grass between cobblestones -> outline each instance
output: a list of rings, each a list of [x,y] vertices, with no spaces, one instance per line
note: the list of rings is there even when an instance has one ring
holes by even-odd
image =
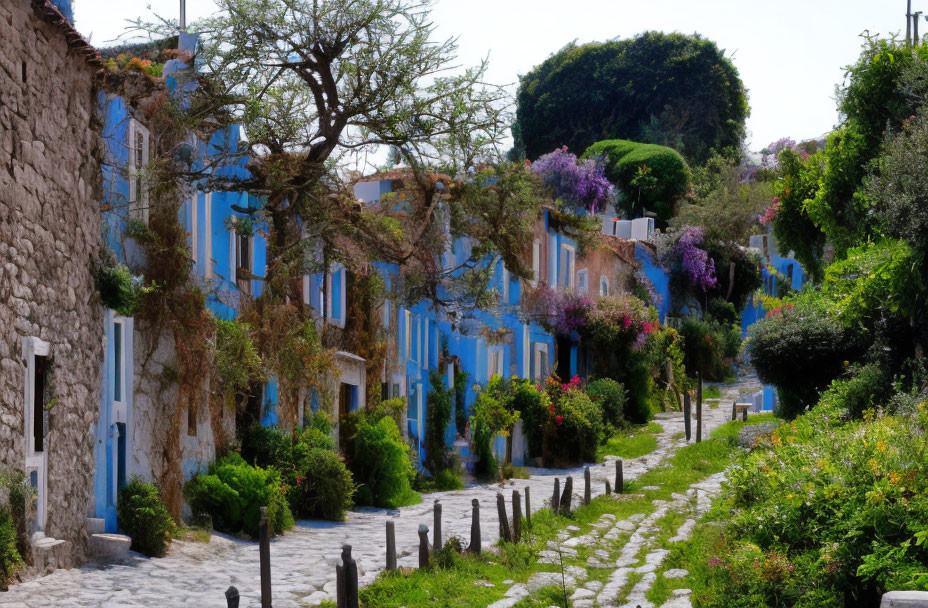
[[[639,425],[618,433],[609,439],[597,451],[598,461],[602,461],[607,455],[628,459],[640,457],[653,452],[657,447],[657,440],[655,436],[664,430],[659,424],[651,422],[645,425]]]
[[[452,608],[483,608],[502,598],[513,583],[524,583],[535,572],[560,572],[560,565],[538,563],[539,553],[569,525],[579,528],[573,535],[586,535],[603,515],[611,514],[619,521],[636,514],[649,515],[654,509],[653,500],[668,500],[673,493],[683,493],[692,485],[726,468],[737,451],[734,440],[744,423],[739,421],[727,423],[713,432],[707,441],[682,447],[663,465],[626,484],[626,494],[619,496],[601,496],[594,498],[590,505],[580,506],[567,516],[555,516],[546,508],[532,514],[532,527],[523,530],[524,542],[519,545],[500,544],[497,552],[486,551],[480,556],[450,555],[443,566],[424,571],[406,569],[391,573],[384,573],[371,585],[361,590],[360,598],[363,608],[433,607]],[[599,547],[610,552],[610,559],[615,559],[630,535],[622,534],[617,541],[598,547],[577,546],[577,557],[563,555],[563,565],[585,566],[587,558]],[[522,600],[516,608],[545,608],[552,605],[564,605],[563,590],[550,586]],[[655,546],[666,545],[684,519],[681,515],[670,513],[656,522],[660,529]],[[667,581],[660,576],[654,588],[658,596],[669,597],[671,590],[688,579]],[[605,581],[613,573],[611,569],[587,568],[591,580]],[[750,423],[766,421],[765,416],[753,416]],[[658,489],[643,489],[658,485]]]

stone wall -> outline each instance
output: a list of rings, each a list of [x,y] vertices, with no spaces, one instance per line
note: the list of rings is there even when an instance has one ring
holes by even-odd
[[[27,367],[23,357],[23,338],[36,337],[50,344],[52,382],[46,391],[47,412],[46,445],[48,489],[46,535],[70,541],[74,561],[85,559],[87,543],[86,523],[92,495],[94,423],[97,417],[103,355],[102,310],[95,295],[91,266],[100,249],[99,168],[100,147],[92,125],[94,64],[68,47],[64,34],[67,24],[52,25],[35,13],[29,0],[0,1],[0,231],[0,387],[0,469],[22,471],[25,465],[24,388]]]

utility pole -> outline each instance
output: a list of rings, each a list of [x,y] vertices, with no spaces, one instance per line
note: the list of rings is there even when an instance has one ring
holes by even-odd
[[[180,0],[180,5],[179,28],[181,33],[184,33],[186,30],[186,19],[185,0]],[[911,2],[911,0],[908,1]]]
[[[912,15],[913,29],[913,44],[916,45],[920,44],[919,29],[918,30],[919,21],[922,15],[922,11],[917,11]]]

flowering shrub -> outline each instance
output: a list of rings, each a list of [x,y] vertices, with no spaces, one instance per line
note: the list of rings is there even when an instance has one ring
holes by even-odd
[[[707,600],[704,605],[722,605],[724,598],[752,597],[755,605],[800,606],[859,606],[878,605],[881,593],[893,589],[928,589],[928,404],[922,402],[912,416],[869,416],[867,420],[841,423],[849,380],[837,382],[823,396],[818,406],[811,412],[781,427],[730,474],[731,523],[726,530],[726,541],[709,566],[710,586],[718,595],[719,604]]]
[[[764,226],[768,226],[772,225],[780,206],[779,198],[775,196],[772,203],[759,218],[759,222]]]
[[[575,376],[564,384],[553,374],[545,381],[544,390],[548,398],[547,416],[542,419],[541,426],[533,429],[532,433],[540,433],[542,438],[542,456],[546,466],[574,465],[578,463],[595,461],[597,448],[604,438],[605,428],[603,422],[602,407],[593,401],[582,388],[579,377]]]
[[[670,272],[670,289],[674,296],[674,304],[677,309],[693,301],[702,302],[705,298],[707,292],[716,286],[717,282],[713,260],[702,246],[705,239],[705,229],[701,227],[686,226],[677,232],[661,240],[659,244],[659,263]]]
[[[559,200],[570,210],[575,212],[581,210],[594,214],[608,206],[615,196],[615,188],[606,177],[603,164],[596,158],[580,160],[564,146],[548,154],[542,156],[530,165],[530,169],[544,181],[554,198]]]
[[[476,468],[476,474],[486,477],[495,474],[497,466],[496,460],[492,450],[492,443],[497,435],[508,436],[511,427],[518,421],[520,413],[511,408],[510,398],[511,388],[508,382],[498,375],[494,375],[487,384],[478,394],[472,409],[473,413],[470,419],[475,452],[479,459]]]

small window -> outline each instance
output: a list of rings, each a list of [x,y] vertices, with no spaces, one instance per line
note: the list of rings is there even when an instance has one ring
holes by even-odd
[[[411,350],[412,344],[412,315],[410,311],[406,309],[405,314],[405,325],[404,329],[405,341],[405,357],[408,359],[412,359],[412,354]]]
[[[246,294],[251,294],[252,254],[252,237],[246,234],[241,234],[235,233],[236,248],[235,253],[235,273],[236,282],[240,291]]]
[[[607,276],[601,274],[600,279],[600,296],[605,297],[609,295],[609,281]]]
[[[47,356],[34,355],[34,364],[33,401],[32,407],[33,419],[32,429],[33,431],[33,440],[34,452],[43,452],[45,431],[44,425],[45,393],[47,382],[48,367],[49,361]]]
[[[568,289],[573,289],[575,286],[575,251],[573,247],[569,245],[562,245],[561,250],[558,281],[559,285]]]
[[[404,180],[400,179],[394,179],[390,181],[390,188],[391,192],[398,192],[404,189]]]
[[[212,193],[205,193],[204,210],[204,265],[204,275],[207,279],[211,279],[213,275],[212,244]]]
[[[495,375],[503,376],[503,371],[504,360],[503,351],[499,349],[495,349],[488,351],[488,379]]]
[[[22,61],[21,66],[21,75],[22,83],[27,83],[27,65],[26,61]]]
[[[541,259],[541,245],[540,241],[536,240],[533,242],[532,255],[532,267],[533,277],[531,283],[532,286],[537,286],[540,277],[541,265],[540,263]]]
[[[534,343],[533,350],[533,363],[532,377],[537,381],[542,381],[547,377],[548,371],[548,349],[546,344]]]
[[[123,388],[124,376],[123,353],[123,324],[120,322],[113,322],[114,355],[114,391],[113,398],[115,402],[123,402]]]
[[[577,288],[578,292],[584,295],[588,293],[588,269],[584,269],[577,272]]]
[[[509,304],[510,286],[510,275],[508,270],[502,264],[501,277],[501,290],[502,302],[505,306]]]
[[[150,147],[150,138],[149,131],[136,120],[131,120],[129,124],[129,136],[128,147],[129,157],[128,168],[129,190],[129,219],[147,224],[149,217],[149,195],[145,175],[145,170],[149,163]]]

